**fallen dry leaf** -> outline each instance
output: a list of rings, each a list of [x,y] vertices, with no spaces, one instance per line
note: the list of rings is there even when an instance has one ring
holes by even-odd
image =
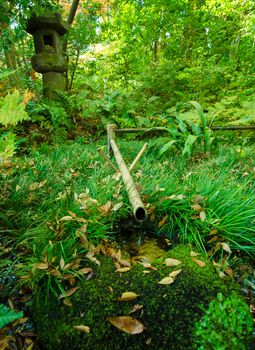
[[[122,293],[121,297],[118,298],[118,301],[130,301],[136,299],[139,295],[133,292],[125,292],[123,293]]]
[[[192,209],[199,212],[203,210],[203,208],[197,203],[193,205],[191,205],[191,207]]]
[[[228,244],[224,242],[220,243],[220,245],[222,245],[223,250],[224,250],[230,254],[232,253],[232,252]]]
[[[118,260],[118,263],[123,266],[127,267],[131,267],[131,263],[128,261],[123,259],[119,259],[121,260]]]
[[[182,262],[182,261],[175,259],[171,258],[167,258],[167,260],[166,258],[164,262],[165,264],[165,265],[169,267],[176,266],[180,265]]]
[[[225,273],[231,277],[233,277],[234,272],[233,271],[230,267],[228,267],[224,270],[224,274]]]
[[[133,313],[137,311],[138,311],[143,308],[143,305],[135,304],[131,310],[130,309],[129,314]]]
[[[123,205],[125,203],[121,202],[119,203],[117,203],[117,204],[113,206],[112,211],[116,211],[120,209]]]
[[[148,274],[152,272],[148,270],[143,270],[143,272],[142,270],[143,274]]]
[[[64,299],[63,302],[63,304],[69,307],[72,307],[73,305],[69,299]]]
[[[74,326],[72,327],[82,333],[88,333],[86,334],[90,333],[90,327],[83,325],[76,325],[78,326]]]
[[[193,257],[192,260],[194,262],[199,266],[201,267],[205,267],[206,264],[204,264],[206,263]]]
[[[164,217],[163,218],[158,224],[158,228],[160,228],[165,224],[168,217],[168,215],[167,215]]]
[[[78,271],[80,273],[85,274],[89,274],[87,273],[92,272],[92,268],[86,267],[87,268],[83,268]]]
[[[200,254],[193,251],[191,251],[190,254],[190,256],[194,257],[200,255]]]
[[[62,217],[59,221],[70,221],[74,219],[73,216],[66,216]]]
[[[107,320],[114,326],[120,330],[126,333],[131,334],[133,335],[142,333],[144,330],[144,325],[139,321],[129,316],[118,316],[116,317],[108,317]]]
[[[124,267],[116,269],[115,273],[116,272],[123,273],[128,271],[132,268],[128,267]]]
[[[157,283],[159,284],[166,285],[171,284],[175,281],[174,280],[172,277],[169,276],[162,279],[162,280]]]
[[[151,268],[152,265],[150,263],[146,262],[140,262],[141,265],[146,268]]]
[[[170,273],[169,272],[169,277],[175,278],[178,274],[179,275],[182,270],[183,269],[177,269],[179,270],[175,270]]]
[[[35,265],[35,269],[36,268],[40,270],[44,270],[48,269],[49,266],[48,263],[42,263],[44,262],[40,263],[39,263]]]
[[[60,261],[59,265],[60,263],[60,268],[63,270],[65,266],[65,262],[62,256],[61,257]]]
[[[75,293],[79,288],[80,287],[75,287],[67,291],[59,296],[59,299],[69,297]]]
[[[199,215],[202,222],[204,222],[206,218],[206,214],[204,210],[202,211],[201,211]]]

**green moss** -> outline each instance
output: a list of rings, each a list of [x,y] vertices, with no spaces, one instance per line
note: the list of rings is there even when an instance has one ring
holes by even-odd
[[[94,277],[87,281],[81,281],[79,290],[71,297],[73,307],[64,306],[61,302],[53,298],[43,304],[43,288],[37,290],[33,306],[34,316],[38,331],[38,339],[42,349],[53,350],[64,349],[83,350],[106,350],[113,349],[138,350],[146,348],[165,350],[191,349],[195,322],[199,320],[203,313],[201,306],[206,308],[211,300],[220,292],[225,296],[230,290],[235,288],[231,281],[220,280],[210,263],[206,260],[206,266],[202,268],[192,261],[190,254],[190,247],[180,246],[169,252],[166,256],[180,259],[183,263],[177,268],[182,268],[182,272],[177,276],[173,284],[167,285],[157,284],[161,279],[169,274],[173,269],[162,264],[163,258],[156,261],[157,270],[145,275],[143,274],[144,266],[136,265],[129,271],[120,275],[116,273],[113,262],[108,258],[101,258],[101,266],[94,268]],[[122,332],[113,326],[107,321],[107,317],[122,316],[127,315],[135,304],[143,305],[142,309],[131,315],[143,323],[146,328],[143,333],[136,335],[130,335]],[[116,299],[125,291],[131,291],[140,295],[137,299],[129,302],[121,302]],[[72,327],[81,324],[91,327],[91,334],[81,334]]]

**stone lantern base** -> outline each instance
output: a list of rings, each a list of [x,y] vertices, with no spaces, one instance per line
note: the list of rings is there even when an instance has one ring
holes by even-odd
[[[55,98],[57,94],[56,95],[56,91],[64,91],[65,89],[66,82],[65,77],[63,73],[55,72],[47,72],[42,74],[43,84],[43,93],[45,97],[51,98]]]

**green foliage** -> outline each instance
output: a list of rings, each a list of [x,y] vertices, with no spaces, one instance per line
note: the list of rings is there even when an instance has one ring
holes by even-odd
[[[68,96],[64,94],[59,96],[59,101],[52,101],[45,99],[40,100],[42,101],[32,101],[28,103],[27,108],[27,112],[31,119],[32,123],[36,123],[39,125],[41,133],[47,133],[47,139],[55,144],[60,144],[66,141],[68,135],[67,131],[72,125],[70,113],[73,111],[70,108],[70,104]],[[32,135],[35,139],[36,137],[40,139],[41,135],[40,132],[36,135]]]
[[[0,123],[3,125],[7,127],[16,125],[24,120],[28,120],[30,118],[29,117],[25,110],[25,106],[24,102],[22,102],[20,98],[20,94],[18,90],[15,90],[12,94],[8,94],[5,98],[1,106],[0,111]]]
[[[8,307],[2,304],[0,304],[0,329],[4,327],[6,325],[23,316],[23,312],[17,312],[8,308]]]
[[[0,137],[0,164],[5,160],[9,159],[7,158],[12,158],[15,152],[15,134],[14,134],[10,132],[6,134],[5,134]]]
[[[196,152],[202,152],[205,154],[211,150],[211,146],[214,139],[215,138],[211,136],[212,132],[207,126],[207,121],[201,105],[195,101],[188,102],[193,106],[194,106],[201,122],[199,123],[195,120],[188,119],[184,120],[181,115],[174,111],[175,117],[168,117],[168,123],[169,127],[159,128],[163,131],[170,133],[170,140],[166,137],[158,139],[154,142],[153,146],[156,146],[156,150],[159,156],[161,156],[171,149],[174,145],[177,149],[182,150],[182,156],[186,155],[190,157],[192,155]],[[173,112],[172,110],[168,110],[169,113]]]
[[[234,292],[227,297],[223,297],[222,293],[218,293],[217,298],[210,302],[209,306],[205,313],[199,322],[196,323],[195,340],[195,349],[202,350],[245,350],[250,348],[251,344],[251,336],[253,321],[247,304]]]

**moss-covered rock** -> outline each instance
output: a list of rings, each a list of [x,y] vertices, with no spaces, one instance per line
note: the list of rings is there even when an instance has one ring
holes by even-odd
[[[115,271],[115,266],[110,258],[101,258],[101,266],[93,268],[94,273],[91,279],[79,282],[80,288],[71,296],[72,307],[65,306],[62,302],[53,297],[44,302],[45,298],[43,286],[36,291],[33,307],[34,317],[37,326],[39,343],[42,349],[53,350],[77,350],[102,350],[117,349],[134,350],[149,349],[166,350],[191,349],[195,322],[199,320],[203,313],[201,306],[207,307],[210,301],[220,292],[225,296],[236,287],[230,280],[221,280],[209,262],[202,258],[206,263],[205,267],[201,267],[195,263],[190,255],[191,248],[184,246],[180,246],[166,254],[165,258],[157,260],[153,265],[158,268],[147,274],[142,273],[146,269],[141,265],[136,265],[130,271],[120,274]],[[133,335],[122,332],[109,323],[108,317],[128,315],[136,303],[144,307],[129,315],[143,323],[145,329],[141,334]],[[167,285],[157,284],[172,271],[181,268],[181,273],[175,278],[174,283]],[[134,292],[139,295],[135,300],[123,302],[117,300],[123,292]],[[167,256],[181,260],[182,264],[177,267],[168,267],[162,263]],[[90,327],[90,334],[81,333],[74,329],[74,325],[85,325]]]

